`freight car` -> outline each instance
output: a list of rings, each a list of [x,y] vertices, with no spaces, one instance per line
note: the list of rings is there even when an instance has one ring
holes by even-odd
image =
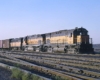
[[[2,49],[7,50],[11,49],[10,48],[10,39],[4,39],[6,40],[2,40]]]
[[[2,40],[0,40],[0,50],[2,50]]]
[[[94,52],[94,50],[92,44],[92,39],[89,37],[88,32],[86,29],[81,27],[82,28],[77,28],[69,30],[62,30],[50,33],[43,34],[39,35],[27,36],[27,40],[26,42],[28,43],[27,47],[30,47],[31,45],[31,50],[35,51],[36,49],[33,48],[37,48],[33,46],[37,45],[40,47],[36,47],[39,49],[39,53],[40,51],[43,52],[58,52],[73,53],[90,53]]]

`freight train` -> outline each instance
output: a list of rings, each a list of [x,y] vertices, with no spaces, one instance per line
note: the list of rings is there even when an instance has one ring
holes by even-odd
[[[94,51],[94,49],[92,43],[92,37],[91,39],[88,33],[88,30],[82,27],[80,28],[76,27],[75,29],[65,30],[61,30],[49,33],[41,34],[33,35],[17,38],[8,39],[4,40],[0,40],[0,49],[5,50],[19,50],[26,51],[41,52],[58,52],[73,53],[77,54],[80,53],[93,53]]]

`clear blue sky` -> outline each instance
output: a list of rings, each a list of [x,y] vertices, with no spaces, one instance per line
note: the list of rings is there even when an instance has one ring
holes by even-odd
[[[72,29],[76,27],[80,27],[82,26],[85,28],[89,30],[89,36],[93,38],[93,42],[96,43],[100,43],[100,0],[0,0],[0,39],[14,38],[23,36],[28,35],[42,33],[50,32],[65,29]]]

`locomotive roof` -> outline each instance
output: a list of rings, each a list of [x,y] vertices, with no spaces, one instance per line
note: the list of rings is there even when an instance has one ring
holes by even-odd
[[[58,32],[67,31],[70,33],[70,32],[74,32],[75,30],[79,31],[77,30],[83,30],[88,31],[86,29],[82,27],[80,28],[76,27],[75,29],[68,29],[70,30],[66,29],[57,31],[46,33],[44,34],[49,34]]]
[[[73,29],[67,29],[55,31],[47,33],[39,34],[28,35],[27,37],[31,37],[40,36],[46,34],[46,35],[58,32],[68,31],[68,33],[69,33],[73,32],[77,30],[77,31],[82,30],[88,31],[86,29],[82,27],[80,28],[77,27]]]
[[[45,34],[50,34],[58,32],[67,31],[72,32],[76,29],[68,29],[70,30],[65,29],[64,30],[54,31],[55,32],[44,33]]]

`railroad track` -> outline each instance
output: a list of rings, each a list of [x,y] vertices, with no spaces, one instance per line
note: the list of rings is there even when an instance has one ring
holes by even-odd
[[[79,73],[79,71],[84,71],[84,73],[82,73],[87,75],[88,75],[88,74],[92,76],[98,76],[98,78],[100,74],[98,70],[98,72],[92,70],[92,71],[87,70],[77,67],[72,66],[72,67],[68,65],[57,64],[56,62],[48,61],[43,60],[39,59],[41,60],[37,59],[38,60],[35,59],[33,60],[33,58],[28,58],[27,59],[26,61],[30,60],[31,59],[31,60],[36,61],[40,63],[42,63],[50,65],[57,66],[57,68],[61,69],[59,68],[61,68],[68,71],[69,69],[73,69],[71,70],[77,73]],[[26,58],[24,59],[22,60],[25,60]],[[80,74],[82,74],[81,72]],[[51,63],[52,64],[50,64],[50,63]]]
[[[76,64],[78,65],[76,67],[84,66],[82,68],[85,68],[86,69],[86,68],[90,68],[90,69],[97,69],[97,70],[100,70],[99,67],[100,66],[100,63],[99,62],[95,62],[95,61],[88,61],[88,60],[83,60],[83,61],[81,61],[81,63],[83,62],[84,63],[84,62],[87,63],[87,64],[80,64],[80,61],[79,61],[80,59],[74,59],[74,60],[71,60],[70,58],[58,58],[58,57],[40,56],[40,55],[38,57],[40,56],[40,57],[43,57],[45,60],[48,60],[46,58],[48,58],[50,60],[50,58],[51,58],[52,61],[54,59],[54,61],[59,61],[59,59],[60,59],[60,62],[58,62],[63,64],[69,64],[71,66],[73,65],[74,66]],[[29,56],[29,55],[24,55],[24,56]],[[33,55],[33,56],[37,56],[37,55]],[[87,64],[91,64],[91,65],[87,65]],[[30,56],[31,58],[32,56]],[[70,61],[68,59],[70,59]],[[76,61],[76,60],[78,60]],[[19,55],[20,56],[20,55]],[[67,56],[68,57],[68,56]],[[74,60],[75,60],[75,61]],[[92,65],[92,66],[91,65]]]
[[[96,78],[88,77],[88,76],[79,75],[78,73],[76,77],[80,77],[81,76],[82,79],[82,76],[83,76],[84,79],[96,80]],[[71,75],[73,74],[74,77],[76,75],[75,73],[69,73],[69,74],[71,74]],[[16,54],[12,55],[13,57],[16,57]],[[10,54],[9,56],[11,56]],[[21,56],[20,54],[19,56]],[[69,68],[67,67],[67,69]],[[76,69],[75,67],[74,69]],[[90,71],[89,73],[91,73]],[[68,75],[67,73],[66,75]],[[98,74],[98,73],[95,73]],[[7,54],[8,55],[8,54]],[[17,56],[18,57],[18,56]],[[30,58],[30,57],[29,57]],[[40,61],[41,61],[41,60]],[[48,62],[47,62],[48,63]],[[53,63],[52,63],[53,64]],[[55,64],[55,63],[54,63]],[[70,67],[71,68],[71,67]],[[65,68],[66,69],[66,68]],[[68,72],[67,72],[68,73]],[[93,73],[93,72],[92,72]]]
[[[73,56],[80,56],[78,57],[82,56],[87,57],[92,57],[93,58],[94,57],[99,58],[100,56],[100,54],[86,54],[88,53],[84,54],[72,54],[68,53],[70,54],[66,53],[59,53],[55,52],[57,53],[44,52],[39,52],[27,51],[7,51],[9,52],[13,52],[17,53],[15,52],[19,53],[17,52],[22,53],[33,53],[31,54],[36,53],[47,54],[58,55],[62,55],[62,54],[66,56],[66,55]]]
[[[33,68],[38,70],[42,70],[48,72],[46,71],[50,72],[50,74],[62,76],[66,79],[66,78],[71,79],[73,78],[73,80],[83,80],[83,78],[79,78],[74,76],[70,76],[70,74],[68,74],[62,71],[49,68],[41,66],[39,66],[34,64],[28,63],[30,62],[22,61],[21,59],[20,62],[18,62],[19,60],[15,61],[13,59],[13,61],[8,59],[0,58],[0,62],[10,65],[15,66],[12,64],[16,63],[24,66],[25,68],[25,66]]]
[[[69,72],[65,73],[67,72],[57,70],[53,69],[41,68],[39,70],[43,69],[41,70],[51,72],[54,74],[54,73],[57,74],[58,72],[58,74],[63,76],[64,77],[68,77],[66,78],[70,77],[74,79],[72,80],[87,80],[85,79],[91,80],[95,80],[93,79],[97,80],[99,79],[88,77],[86,77],[84,76],[71,73],[67,73]],[[3,61],[5,64],[9,64],[9,61],[8,59],[6,63],[4,59]],[[11,63],[10,64],[14,64],[10,61]],[[25,68],[25,65],[24,66]],[[31,65],[31,67],[32,67],[32,66]]]
[[[60,55],[62,56],[58,55],[56,55],[48,54],[50,55],[46,54],[39,54],[33,53],[35,54],[30,53],[32,54],[26,53],[28,54],[24,53],[9,53],[12,54],[16,54],[28,56],[35,56],[39,57],[37,56],[46,57],[60,59],[68,59],[66,60],[71,59],[77,61],[75,60],[80,61],[87,62],[91,63],[89,62],[94,63],[98,65],[100,62],[100,58],[98,59],[99,58],[95,59],[97,58],[92,58],[80,57],[70,56],[66,55],[68,56]]]

